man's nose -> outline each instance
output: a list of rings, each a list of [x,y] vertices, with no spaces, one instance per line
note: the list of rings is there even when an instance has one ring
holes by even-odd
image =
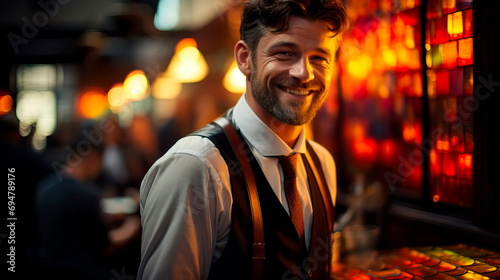
[[[308,58],[302,58],[300,59],[299,59],[294,63],[289,71],[289,75],[292,77],[299,79],[300,81],[304,83],[310,81],[314,79],[313,69]]]

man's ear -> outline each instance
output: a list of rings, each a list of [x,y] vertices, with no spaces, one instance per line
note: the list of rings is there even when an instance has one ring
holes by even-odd
[[[235,59],[239,69],[244,75],[249,76],[251,72],[251,56],[249,47],[247,45],[244,41],[241,40],[236,43],[234,50],[234,53]]]

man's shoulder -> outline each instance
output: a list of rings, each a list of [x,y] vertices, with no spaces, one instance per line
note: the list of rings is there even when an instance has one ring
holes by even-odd
[[[161,166],[166,164],[174,159],[182,159],[190,161],[192,160],[199,161],[207,165],[213,165],[214,163],[218,163],[222,160],[223,161],[219,151],[213,142],[207,137],[202,136],[195,134],[191,134],[180,139],[162,156],[155,162],[154,166]]]

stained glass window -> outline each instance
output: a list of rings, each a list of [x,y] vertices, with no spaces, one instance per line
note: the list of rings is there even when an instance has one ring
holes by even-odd
[[[442,204],[466,207],[472,207],[472,190],[473,134],[472,124],[473,60],[472,1],[452,0],[430,0],[425,2],[410,0],[367,0],[348,2],[352,24],[351,28],[343,37],[343,43],[339,56],[339,100],[342,110],[340,140],[345,149],[339,150],[348,166],[345,171],[354,178],[362,174],[366,181],[382,181],[394,195],[412,199],[422,199]]]

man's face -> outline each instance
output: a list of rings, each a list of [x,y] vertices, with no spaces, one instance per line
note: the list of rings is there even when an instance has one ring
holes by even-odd
[[[312,120],[326,99],[331,79],[335,53],[338,47],[339,41],[329,29],[327,23],[322,21],[312,21],[298,17],[290,17],[289,22],[289,28],[281,33],[267,33],[261,38],[256,51],[252,58],[249,91],[255,100],[266,113],[283,123],[296,126],[306,124]]]

